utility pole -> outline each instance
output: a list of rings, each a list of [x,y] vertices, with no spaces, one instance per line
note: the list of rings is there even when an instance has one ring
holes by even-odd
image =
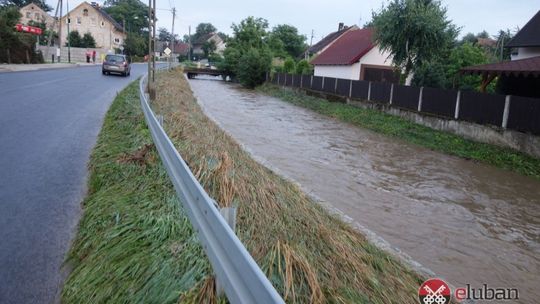
[[[172,51],[171,55],[168,59],[169,63],[169,68],[168,66],[169,71],[171,69],[171,65],[172,57],[174,54],[175,45],[174,32],[174,27],[176,10],[174,6],[172,9],[173,18],[172,21],[171,37],[170,41],[171,40]]]
[[[191,62],[191,26],[189,26],[188,29],[188,61]]]
[[[153,40],[153,54],[155,55],[156,51],[156,0],[153,0],[153,16],[152,23],[153,23],[152,27],[153,35],[152,34]],[[155,56],[154,56],[152,56],[152,65],[153,63],[152,72],[152,81],[154,84],[155,80]]]
[[[310,50],[312,46],[312,42],[314,37],[314,30],[312,29],[310,41],[310,45],[309,49],[305,52],[305,60],[308,60],[309,58],[309,50]]]
[[[68,0],[66,0],[67,12],[67,19],[66,23],[67,25],[67,34],[68,52],[68,62],[71,63],[70,45],[70,41],[69,37],[70,33],[70,22],[69,5]]]
[[[147,88],[147,90],[151,100],[152,95],[151,74],[152,69],[152,65],[151,63],[153,54],[152,51],[152,22],[151,24],[153,17],[152,0],[149,0],[148,7],[148,59],[147,57],[148,63]]]
[[[124,16],[123,21],[123,33],[122,50],[122,54],[125,54],[125,40],[127,36],[126,35],[126,21]]]
[[[59,39],[58,37],[59,44],[57,50],[57,62],[59,62],[61,61],[61,57],[62,39],[62,23],[61,21],[63,13],[63,4],[62,0],[59,0],[60,6],[59,28]]]
[[[59,10],[60,0],[58,0],[55,12],[55,16],[54,21],[49,33],[45,58],[48,58],[50,49],[54,44],[53,43],[53,33],[57,23],[58,14]],[[51,61],[54,63],[54,60]]]

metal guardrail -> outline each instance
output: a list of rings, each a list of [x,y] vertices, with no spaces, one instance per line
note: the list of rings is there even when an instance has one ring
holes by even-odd
[[[283,300],[222,216],[213,201],[198,182],[174,146],[155,116],[149,105],[147,96],[144,92],[146,76],[142,77],[139,84],[141,105],[146,121],[151,133],[152,138],[179,198],[188,214],[189,218],[197,233],[211,264],[218,281],[222,286],[228,299],[232,303],[284,303]]]

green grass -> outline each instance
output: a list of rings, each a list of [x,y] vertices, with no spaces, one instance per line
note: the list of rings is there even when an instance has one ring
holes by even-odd
[[[501,168],[514,171],[540,180],[540,159],[529,156],[511,149],[473,141],[451,133],[432,129],[409,121],[405,119],[375,110],[361,108],[341,103],[331,102],[321,98],[313,97],[297,91],[281,88],[270,84],[266,84],[257,88],[257,91],[283,100],[291,103],[360,127],[372,130],[379,133],[393,137],[437,151],[464,158],[482,162]]]
[[[209,264],[187,218],[178,201],[164,169],[153,146],[144,147],[152,142],[139,105],[138,86],[137,80],[119,94],[111,106],[90,161],[89,193],[83,204],[84,211],[74,243],[69,253],[68,262],[73,269],[66,282],[62,294],[62,303],[177,303],[180,297],[193,297],[211,271]]]

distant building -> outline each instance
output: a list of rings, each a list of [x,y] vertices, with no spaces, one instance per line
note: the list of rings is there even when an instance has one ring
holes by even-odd
[[[216,49],[214,52],[221,55],[225,49],[226,45],[222,38],[216,33],[210,33],[200,37],[196,41],[192,43],[193,49],[192,51],[193,55],[199,57],[204,56],[204,52],[203,48],[206,42],[212,42],[216,45]]]
[[[33,22],[36,23],[40,23],[44,22],[47,28],[52,28],[54,22],[54,18],[34,3],[31,3],[19,9],[21,16],[20,21],[22,24],[29,25]]]
[[[101,8],[98,3],[92,2],[91,4],[87,2],[82,2],[62,18],[62,35],[61,39],[64,44],[67,40],[67,24],[69,21],[70,31],[78,31],[82,37],[85,33],[90,33],[96,42],[96,47],[99,48],[110,50],[123,46],[126,35],[124,28]]]
[[[508,43],[505,47],[515,49],[511,56],[511,61],[490,64],[471,66],[461,69],[461,74],[469,74],[482,75],[481,91],[485,92],[487,87],[493,80],[498,79],[499,83],[500,93],[512,95],[532,97],[540,98],[540,66],[540,11],[538,11],[522,29]]]
[[[348,31],[351,30],[355,30],[359,28],[355,25],[351,26],[346,26],[342,23],[339,23],[338,30],[327,35],[321,40],[306,50],[303,56],[314,57],[318,55],[331,45],[340,37]]]
[[[372,40],[373,32],[373,28],[368,28],[360,29],[355,28],[347,30],[331,43],[325,47],[311,62],[314,67],[314,76],[321,76],[345,79],[374,81],[398,83],[399,79],[399,74],[395,72],[389,52],[383,52]]]

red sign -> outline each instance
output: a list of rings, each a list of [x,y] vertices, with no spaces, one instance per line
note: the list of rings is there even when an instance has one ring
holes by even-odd
[[[429,279],[422,284],[419,289],[418,294],[421,304],[446,304],[450,302],[451,294],[450,288],[446,282],[440,279],[434,278]]]
[[[41,35],[42,33],[42,29],[38,27],[29,26],[20,24],[17,24],[15,27],[16,30],[21,32],[25,32],[37,35]]]

